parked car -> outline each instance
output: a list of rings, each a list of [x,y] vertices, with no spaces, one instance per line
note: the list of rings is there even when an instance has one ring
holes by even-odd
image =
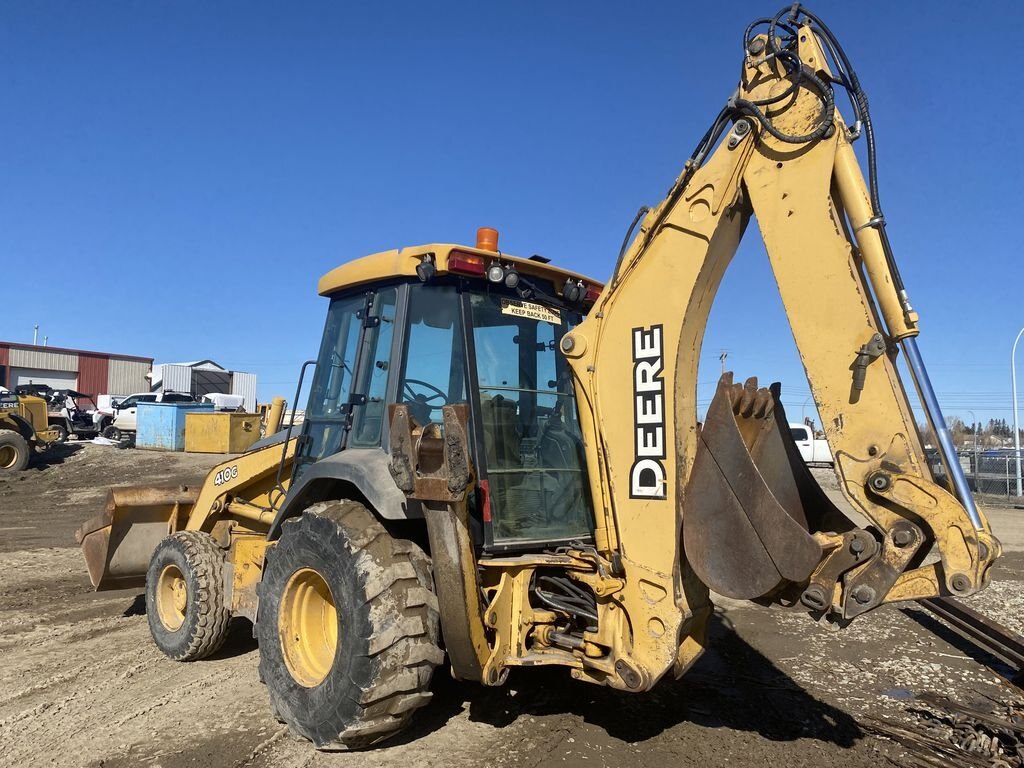
[[[834,462],[828,443],[825,439],[816,437],[813,431],[807,425],[790,423],[791,435],[801,455],[807,465],[833,466]]]
[[[127,433],[134,433],[137,428],[137,407],[139,403],[197,403],[196,399],[191,394],[170,392],[156,392],[154,393],[140,393],[127,396],[114,406],[114,417],[112,422],[103,432],[104,437],[115,440],[120,440]]]

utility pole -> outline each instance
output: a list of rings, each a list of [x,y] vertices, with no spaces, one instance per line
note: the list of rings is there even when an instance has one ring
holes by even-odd
[[[806,407],[812,399],[813,395],[809,395],[805,400],[802,406],[801,413],[802,423],[810,427],[810,425],[806,416]]]
[[[1022,488],[1020,433],[1018,417],[1018,404],[1016,378],[1015,361],[1016,347],[1021,338],[1024,333],[1024,327],[1018,334],[1011,350],[1011,379],[1012,385],[1014,436],[1016,479],[1016,495],[1019,497],[1023,495]]]
[[[35,326],[34,324],[33,341],[33,346],[37,345],[38,337],[39,326],[37,323]]]
[[[721,364],[721,372],[723,376],[725,372],[725,361],[728,355],[727,351],[722,350],[719,357]]]
[[[976,422],[976,416],[972,409],[967,409],[967,411],[972,417],[972,429],[974,448],[975,454],[977,451],[977,434],[978,430]]]

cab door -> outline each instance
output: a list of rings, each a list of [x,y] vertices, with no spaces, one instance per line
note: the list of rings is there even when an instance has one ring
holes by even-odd
[[[350,444],[365,447],[380,445],[391,369],[390,359],[399,288],[392,286],[335,298],[330,305],[305,416],[302,439],[296,458],[296,469],[346,449]]]

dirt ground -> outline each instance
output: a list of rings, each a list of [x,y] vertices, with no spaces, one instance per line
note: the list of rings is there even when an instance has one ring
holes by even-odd
[[[872,766],[901,761],[899,747],[866,733],[859,720],[867,712],[901,718],[913,692],[938,691],[965,702],[1010,696],[1004,667],[952,636],[919,608],[887,606],[860,619],[841,633],[827,631],[802,614],[726,604],[715,615],[710,649],[682,681],[666,680],[649,695],[630,695],[574,682],[561,670],[523,670],[499,690],[454,683],[442,668],[435,677],[433,703],[418,714],[413,728],[388,747],[364,753],[318,753],[273,720],[257,675],[258,652],[248,626],[237,626],[226,648],[211,660],[184,665],[167,660],[152,646],[139,590],[93,594],[72,534],[80,523],[97,512],[109,484],[196,482],[220,457],[145,452],[72,444],[50,461],[0,483],[0,766],[302,767],[313,766],[630,766],[645,768],[672,766]],[[970,601],[976,608],[1024,632],[1024,510],[990,509],[990,516],[1009,553],[997,567],[994,585]]]

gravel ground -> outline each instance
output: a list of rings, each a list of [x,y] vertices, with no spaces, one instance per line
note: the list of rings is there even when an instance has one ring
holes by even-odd
[[[181,665],[165,659],[151,644],[141,596],[134,590],[93,594],[72,537],[75,527],[96,512],[111,483],[192,483],[222,457],[128,451],[72,444],[53,461],[0,483],[0,719],[0,766],[161,766],[167,768],[214,766],[540,766],[708,766],[712,765],[873,766],[901,760],[899,747],[864,732],[857,719],[867,713],[903,717],[908,695],[924,690],[950,694],[965,702],[1006,696],[1005,668],[962,643],[914,606],[887,606],[863,617],[839,634],[811,622],[806,615],[723,603],[713,622],[711,648],[682,681],[665,680],[648,695],[631,695],[577,683],[558,669],[518,671],[501,690],[454,683],[442,669],[434,680],[435,701],[417,716],[413,729],[388,747],[365,753],[319,754],[272,720],[257,674],[258,651],[245,626],[237,628],[228,646],[212,660]],[[1010,552],[998,565],[994,584],[970,603],[1008,626],[1024,631],[1024,530],[1017,509],[991,509],[994,528]]]

